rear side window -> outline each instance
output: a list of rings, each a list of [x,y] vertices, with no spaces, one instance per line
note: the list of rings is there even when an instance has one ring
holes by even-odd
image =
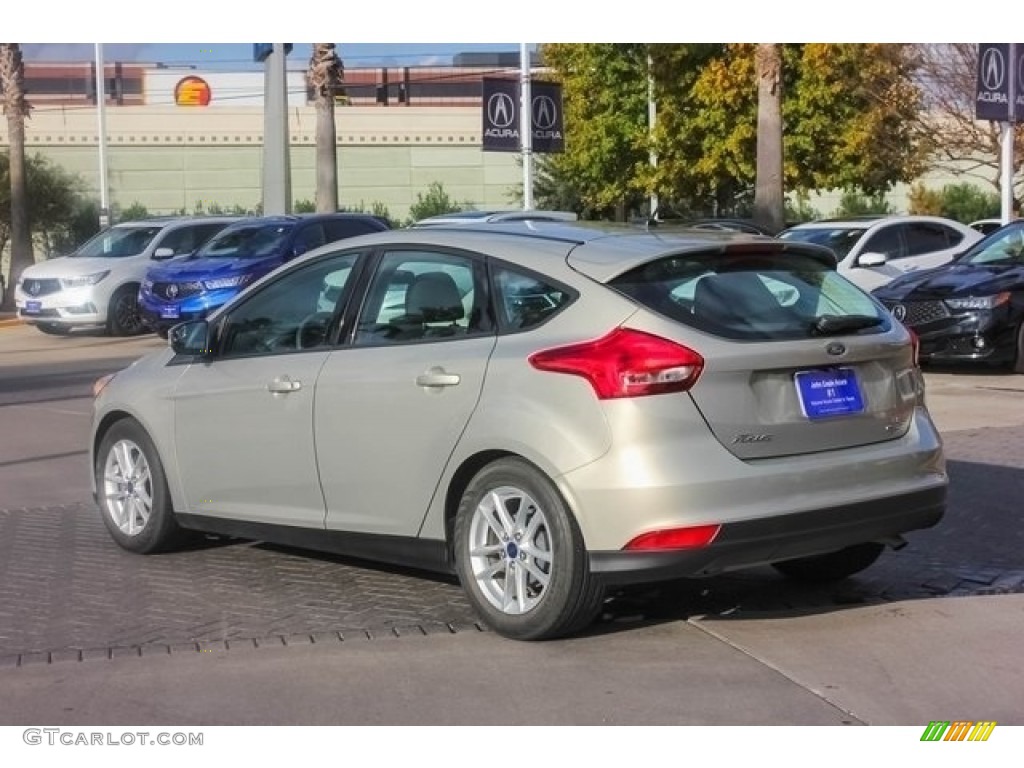
[[[513,331],[530,329],[539,325],[573,300],[574,296],[567,288],[556,285],[538,276],[498,266],[495,270],[495,278],[498,294],[498,305],[501,322],[503,327]]]
[[[772,340],[797,339],[856,332],[874,332],[889,329],[889,315],[863,292],[836,272],[810,256],[788,252],[759,255],[743,254],[682,255],[664,258],[641,266],[614,279],[610,285],[649,309],[684,324],[721,337],[742,340]]]

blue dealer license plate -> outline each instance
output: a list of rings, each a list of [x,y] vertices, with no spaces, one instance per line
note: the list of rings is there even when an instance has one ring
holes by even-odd
[[[834,369],[829,370],[797,372],[795,376],[798,396],[803,414],[810,420],[861,413],[865,408],[855,373],[850,369]]]
[[[24,313],[38,313],[42,311],[42,301],[26,301],[24,309]]]
[[[177,319],[180,315],[180,310],[176,307],[162,307],[160,313],[161,318],[166,319]]]

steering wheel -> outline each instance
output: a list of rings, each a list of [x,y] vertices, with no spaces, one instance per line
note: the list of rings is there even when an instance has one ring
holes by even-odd
[[[328,328],[333,317],[333,312],[318,311],[304,317],[297,327],[295,335],[295,348],[300,350],[322,345],[326,341]]]

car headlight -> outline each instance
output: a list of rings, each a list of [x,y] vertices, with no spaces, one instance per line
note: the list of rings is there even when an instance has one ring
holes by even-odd
[[[1008,292],[1004,292],[997,294],[988,296],[944,299],[949,309],[970,310],[985,310],[992,309],[1008,302],[1011,294]]]
[[[98,283],[109,275],[109,270],[86,275],[68,278],[60,278],[60,283],[63,289],[69,289],[93,285]]]
[[[247,274],[221,278],[217,278],[203,281],[204,287],[208,290],[214,290],[233,287],[239,287],[245,285],[251,280],[252,276]]]

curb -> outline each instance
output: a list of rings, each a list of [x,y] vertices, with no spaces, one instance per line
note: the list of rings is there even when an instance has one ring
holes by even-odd
[[[12,327],[25,324],[21,318],[17,317],[0,317],[0,328],[7,327]]]

